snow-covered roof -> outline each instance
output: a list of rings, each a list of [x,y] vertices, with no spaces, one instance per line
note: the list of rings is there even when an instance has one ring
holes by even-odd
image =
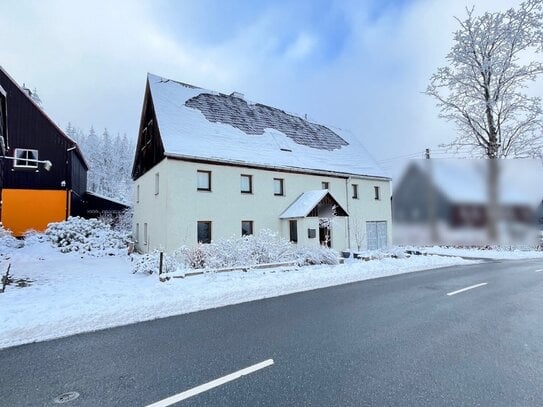
[[[322,171],[373,177],[388,177],[359,141],[350,132],[317,124],[295,115],[264,105],[247,101],[238,93],[227,95],[207,90],[160,77],[152,74],[148,74],[148,82],[160,133],[166,156],[184,158],[197,158],[229,163],[250,164],[260,166]]]
[[[429,171],[433,180],[433,184],[452,202],[467,203],[485,203],[488,201],[487,194],[487,160],[453,159],[439,160],[441,159],[432,159],[431,162],[424,160],[414,160],[423,171]],[[531,204],[530,199],[520,192],[515,186],[508,182],[506,178],[501,176],[500,195],[500,201],[504,204]]]
[[[93,196],[99,199],[111,202],[115,204],[128,208],[131,206],[130,205],[119,200],[112,198],[106,196],[92,191],[86,191],[86,194],[89,195]]]
[[[330,199],[330,200],[339,206],[338,202],[333,197],[328,190],[323,189],[317,190],[307,191],[303,193],[280,215],[280,219],[301,218],[308,216],[312,210],[316,208],[328,194]],[[347,212],[341,207],[337,209],[343,214],[339,216],[348,216]]]

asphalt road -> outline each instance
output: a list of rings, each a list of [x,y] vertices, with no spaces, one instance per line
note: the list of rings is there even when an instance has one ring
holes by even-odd
[[[543,270],[543,261],[495,262],[406,274],[253,302],[6,349],[0,352],[0,406],[145,406],[268,359],[273,359],[275,364],[180,402],[174,406],[481,406],[543,406]],[[81,397],[66,404],[55,404],[53,398],[66,391],[77,391]],[[481,283],[488,284],[453,295],[446,294]]]

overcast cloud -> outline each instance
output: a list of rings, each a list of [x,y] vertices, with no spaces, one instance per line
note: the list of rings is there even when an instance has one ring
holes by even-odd
[[[93,124],[100,132],[104,126],[114,133],[127,133],[129,137],[136,137],[147,71],[199,86],[228,93],[239,90],[249,99],[302,114],[322,123],[348,129],[355,133],[378,160],[418,152],[453,138],[454,128],[438,119],[433,100],[420,93],[426,88],[430,75],[445,62],[445,57],[452,44],[452,32],[457,28],[453,16],[465,16],[465,6],[475,5],[477,11],[504,9],[519,4],[510,0],[399,0],[275,2],[177,1],[38,1],[4,0],[0,3],[0,63],[18,82],[37,89],[47,112],[64,129],[69,121],[86,130]],[[393,170],[394,160],[382,163]],[[543,95],[543,87],[539,86],[532,91]]]

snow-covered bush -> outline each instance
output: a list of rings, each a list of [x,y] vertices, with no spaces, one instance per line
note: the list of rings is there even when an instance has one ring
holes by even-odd
[[[205,252],[206,245],[202,244],[198,244],[197,246],[193,247],[182,246],[173,253],[173,257],[175,258],[177,262],[183,265],[187,268],[198,269],[205,267],[206,251]]]
[[[313,248],[303,247],[298,247],[270,230],[262,230],[254,235],[250,235],[239,238],[234,238],[213,242],[209,244],[200,244],[194,247],[182,247],[175,251],[173,255],[179,264],[187,268],[204,269],[213,269],[244,266],[252,266],[260,264],[285,262],[294,261],[301,265],[312,264],[337,264],[338,256],[336,252],[330,249],[322,247]]]
[[[14,249],[20,248],[24,246],[24,243],[13,236],[10,230],[6,229],[2,226],[0,226],[0,253],[5,253]]]
[[[105,212],[97,218],[103,223],[110,225],[112,229],[120,232],[127,233],[131,233],[132,227],[132,223],[133,211],[131,207],[119,213]]]
[[[70,217],[67,221],[50,223],[45,231],[45,235],[52,244],[60,249],[62,253],[75,252],[84,253],[97,256],[118,254],[121,249],[126,249],[128,245],[128,235],[114,230],[110,226],[96,219],[86,219],[78,217]]]
[[[160,262],[160,253],[157,249],[151,253],[149,253],[137,256],[134,262],[134,273],[153,274],[159,272]],[[178,268],[178,264],[175,258],[171,256],[164,254],[163,256],[162,273],[170,273],[176,271]]]
[[[322,246],[318,247],[301,247],[297,249],[296,254],[299,265],[309,265],[324,264],[335,265],[339,263],[339,258],[337,252],[329,248]]]

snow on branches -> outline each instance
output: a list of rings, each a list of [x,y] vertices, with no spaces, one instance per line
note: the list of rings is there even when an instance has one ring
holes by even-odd
[[[89,168],[87,184],[90,191],[124,202],[131,202],[132,194],[131,168],[135,146],[133,141],[128,139],[127,135],[121,136],[118,134],[115,136],[111,136],[106,128],[102,135],[98,135],[92,127],[86,136],[82,130],[74,127],[70,122],[66,129],[66,134],[78,143],[85,157],[89,164]]]
[[[163,271],[167,273],[173,270],[178,271],[193,269],[213,270],[234,267],[249,267],[261,264],[267,264],[289,262],[294,262],[299,265],[338,264],[338,252],[325,247],[299,247],[269,230],[262,230],[255,235],[250,235],[239,238],[235,238],[217,241],[209,244],[202,244],[192,247],[181,247],[170,255],[164,255]],[[134,265],[134,272],[151,274],[158,271],[159,263],[159,252],[155,252],[144,255],[137,259]]]
[[[78,217],[70,217],[67,221],[50,223],[46,229],[45,234],[49,241],[63,253],[74,252],[88,254],[93,256],[112,255],[127,251],[128,244],[128,238],[127,234],[112,230],[110,226],[96,219],[85,219]]]
[[[510,158],[541,157],[543,145],[543,115],[541,98],[528,96],[524,91],[543,71],[540,55],[543,50],[543,0],[526,0],[516,9],[512,8],[504,12],[487,12],[480,16],[474,15],[474,9],[467,9],[467,17],[464,21],[457,18],[460,28],[454,33],[454,45],[447,56],[448,66],[439,68],[433,76],[425,93],[435,98],[440,109],[440,116],[455,123],[459,131],[457,138],[447,147],[454,152],[467,152],[479,157],[494,158]]]

